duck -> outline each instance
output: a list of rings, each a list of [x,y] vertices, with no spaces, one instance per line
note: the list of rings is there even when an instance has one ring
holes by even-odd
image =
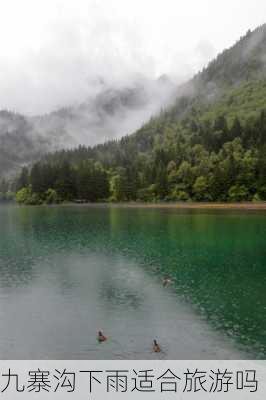
[[[97,336],[98,342],[100,342],[101,343],[106,341],[107,339],[108,338],[104,335],[103,334],[100,330],[98,333],[98,338]]]
[[[153,342],[153,350],[156,354],[157,353],[161,352],[161,349],[159,345],[155,339]]]
[[[165,287],[173,283],[173,281],[169,278],[167,277],[163,279],[163,286]]]

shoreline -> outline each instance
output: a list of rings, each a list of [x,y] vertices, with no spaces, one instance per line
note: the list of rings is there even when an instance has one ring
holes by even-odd
[[[216,203],[208,202],[204,203],[190,202],[166,203],[150,203],[132,202],[110,203],[80,203],[71,202],[67,203],[59,204],[59,206],[92,207],[129,208],[134,208],[163,209],[197,209],[228,210],[266,210],[266,202],[262,202],[254,203],[250,202],[236,203]]]
[[[57,204],[45,204],[33,205],[19,204],[15,202],[0,202],[0,206],[3,205],[11,205],[19,207],[78,207],[101,208],[124,208],[163,209],[167,209],[194,210],[247,210],[257,210],[266,211],[266,201],[264,202],[244,202],[240,203],[212,202],[175,202],[170,203],[164,202],[153,203],[133,202],[90,202],[86,203],[70,202],[65,202]]]

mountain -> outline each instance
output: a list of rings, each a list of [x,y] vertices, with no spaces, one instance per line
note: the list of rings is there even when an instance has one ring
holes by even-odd
[[[179,87],[174,92],[176,97],[174,103],[170,105],[166,103],[163,108],[165,110],[145,124],[133,134],[125,137],[115,144],[117,148],[123,148],[124,143],[130,142],[135,147],[136,151],[146,152],[152,150],[158,140],[163,140],[168,128],[172,130],[174,124],[179,128],[181,123],[183,126],[186,119],[210,120],[215,118],[215,114],[228,116],[230,124],[234,117],[238,117],[244,121],[251,117],[256,117],[266,106],[265,80],[266,76],[266,23],[253,31],[249,31],[234,45],[220,54],[205,68],[192,79]],[[104,160],[104,151],[110,146],[114,146],[114,142],[108,143],[88,149],[89,154],[98,154]],[[75,155],[75,150],[66,153]],[[163,82],[165,77],[160,78]]]
[[[266,24],[251,32],[250,31],[233,46],[221,54],[190,81],[179,87],[175,102],[150,120],[133,134],[92,147],[80,146],[76,149],[59,151],[46,156],[39,162],[34,164],[29,174],[24,170],[16,184],[16,189],[21,189],[18,193],[18,201],[30,204],[78,199],[80,201],[129,201],[133,200],[148,201],[168,200],[175,201],[251,201],[266,200],[266,70],[265,66],[266,48]],[[110,113],[114,112],[112,106],[106,110]]]
[[[0,112],[0,175],[16,172],[22,164],[27,164],[39,159],[45,153],[62,149],[68,149],[80,145],[91,146],[132,133],[143,126],[130,141],[136,140],[138,150],[145,150],[142,143],[150,144],[149,150],[153,147],[155,136],[152,126],[158,121],[165,123],[170,119],[172,124],[177,122],[194,107],[214,107],[221,97],[246,83],[264,79],[266,68],[266,29],[263,25],[252,32],[248,32],[233,46],[222,53],[190,81],[178,87],[166,76],[162,76],[156,81],[140,78],[126,87],[111,87],[101,80],[101,88],[96,95],[91,96],[81,104],[61,109],[43,116],[27,117],[5,111]],[[144,125],[150,118],[158,113],[161,108],[167,109],[166,113],[158,119]],[[238,95],[235,91],[231,96],[234,100]],[[255,103],[249,105],[255,113]],[[160,129],[159,135],[163,136],[163,129]],[[247,95],[244,102],[249,103]],[[230,109],[227,104],[225,112]]]
[[[18,114],[3,110],[0,113],[0,175],[3,175],[8,172],[19,169],[23,164],[28,162],[28,160],[34,160],[39,158],[43,154],[51,148],[46,140],[40,136],[34,135],[33,126],[29,120],[29,119],[19,114]]]
[[[38,159],[45,153],[66,148],[70,148],[80,144],[91,145],[104,142],[108,139],[120,137],[124,134],[131,133],[141,126],[152,115],[158,112],[162,105],[170,102],[176,89],[175,84],[168,78],[164,76],[155,81],[141,78],[125,87],[112,87],[102,82],[101,88],[96,95],[91,95],[87,100],[80,104],[66,108],[62,108],[46,115],[30,117],[4,110],[0,111],[0,176],[16,172],[22,165],[30,163]]]

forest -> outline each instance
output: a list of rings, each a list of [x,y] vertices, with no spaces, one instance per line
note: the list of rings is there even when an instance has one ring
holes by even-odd
[[[194,109],[189,116],[176,125],[169,123],[168,113],[162,115],[141,130],[134,136],[128,136],[119,141],[115,141],[93,148],[80,147],[76,150],[60,152],[34,164],[30,170],[24,167],[16,183],[16,200],[20,203],[30,204],[55,203],[65,201],[92,202],[103,201],[141,201],[145,202],[162,201],[230,201],[234,202],[266,200],[266,110],[259,111],[257,117],[249,118],[243,124],[236,116],[230,124],[224,115],[219,115],[213,120],[200,121],[197,117],[197,111]],[[163,135],[155,133],[163,130]]]
[[[91,147],[80,146],[76,148],[48,154],[32,165],[23,167],[18,177],[8,186],[4,180],[0,185],[0,198],[7,199],[15,193],[16,202],[24,204],[47,204],[65,202],[121,202],[136,201],[145,202],[172,201],[204,201],[221,202],[266,201],[266,72],[265,59],[261,56],[266,54],[266,24],[253,31],[249,32],[233,46],[221,54],[189,82],[180,87],[175,103],[152,118],[133,134]]]

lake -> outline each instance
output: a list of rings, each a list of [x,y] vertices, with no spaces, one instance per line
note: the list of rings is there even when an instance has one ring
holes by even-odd
[[[22,207],[2,205],[0,209],[0,357],[18,359],[151,359],[155,358],[176,359],[221,359],[266,358],[266,211],[193,210],[73,206],[41,207]],[[163,351],[157,354],[152,352],[152,339],[158,339]],[[95,340],[100,329],[109,337],[107,342],[100,344]],[[167,277],[173,282],[164,287],[163,280]]]

